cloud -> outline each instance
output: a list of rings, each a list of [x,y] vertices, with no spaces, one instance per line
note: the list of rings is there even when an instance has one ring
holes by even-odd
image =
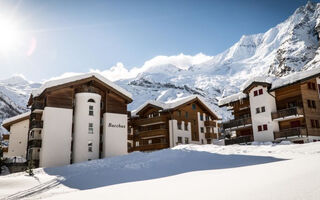
[[[126,68],[123,63],[119,62],[115,65],[106,70],[92,69],[94,68],[89,69],[89,72],[93,72],[98,73],[104,76],[108,79],[112,81],[135,78],[139,74],[146,71],[151,68],[158,66],[171,64],[181,69],[186,70],[191,66],[205,62],[213,58],[212,56],[208,56],[204,54],[200,53],[193,56],[191,55],[185,55],[181,53],[177,55],[171,56],[162,56],[164,55],[157,56],[151,59],[146,61],[141,67],[134,67],[130,69]],[[81,74],[83,73],[67,72],[60,76],[51,78],[46,81],[69,77],[72,76]]]

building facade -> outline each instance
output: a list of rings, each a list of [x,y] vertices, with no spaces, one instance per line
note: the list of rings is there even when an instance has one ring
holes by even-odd
[[[215,140],[219,138],[219,126],[218,122],[219,118],[217,116],[201,98],[197,96],[191,96],[169,103],[163,103],[156,101],[149,101],[142,105],[133,113],[129,120],[128,139],[128,145],[129,151],[150,151],[173,147],[179,144],[211,144]]]
[[[234,132],[239,141],[261,141],[259,142],[273,141],[290,140],[297,143],[301,143],[320,140],[320,74],[319,69],[312,70],[301,72],[282,78],[269,81],[257,80],[252,80],[245,84],[244,89],[240,93],[224,98],[219,101],[219,107],[227,106],[232,112],[235,119],[222,123],[226,132]]]
[[[28,144],[26,148],[27,150],[27,159],[30,164],[35,167],[51,167],[64,165],[102,158],[112,156],[127,154],[127,104],[132,102],[131,94],[98,74],[91,73],[88,74],[47,82],[38,90],[32,93],[28,103],[31,110],[29,121],[29,127],[27,133]]]
[[[3,137],[3,141],[7,142],[8,146],[4,148],[3,149],[3,157],[8,158],[16,157],[20,157],[24,159],[26,159],[27,146],[28,139],[29,121],[30,112],[28,112],[17,116],[4,120],[2,126],[11,134],[4,134]]]

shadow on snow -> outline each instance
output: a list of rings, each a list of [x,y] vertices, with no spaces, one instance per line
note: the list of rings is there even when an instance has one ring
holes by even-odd
[[[83,190],[123,183],[139,181],[165,177],[193,171],[206,170],[223,169],[255,165],[279,161],[283,160],[278,158],[262,156],[238,155],[227,155],[212,153],[197,151],[177,150],[168,149],[149,153],[134,152],[128,155],[96,160],[60,167],[44,169],[47,174],[63,177],[64,180],[60,183],[71,188]]]

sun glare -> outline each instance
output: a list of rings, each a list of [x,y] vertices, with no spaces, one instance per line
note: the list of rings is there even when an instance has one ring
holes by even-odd
[[[0,53],[5,54],[17,49],[20,37],[19,32],[17,25],[12,21],[0,18]]]

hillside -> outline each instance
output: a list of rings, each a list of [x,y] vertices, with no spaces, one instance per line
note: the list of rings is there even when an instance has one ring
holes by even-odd
[[[21,198],[28,199],[115,199],[171,199],[238,199],[267,200],[271,199],[284,200],[293,199],[317,200],[320,195],[320,176],[318,172],[320,165],[320,142],[304,144],[281,144],[277,145],[265,144],[221,146],[209,145],[182,145],[174,148],[148,153],[135,152],[127,155],[92,161],[61,167],[40,169],[35,169],[35,177],[30,177],[22,173],[0,176],[0,198],[13,199]]]
[[[303,70],[320,67],[320,51],[318,37],[320,28],[319,23],[320,4],[308,2],[307,4],[297,9],[288,19],[274,27],[270,28],[267,32],[251,35],[242,36],[238,42],[220,54],[213,56],[207,56],[200,53],[196,55],[192,56],[182,54],[173,56],[158,56],[145,62],[143,66],[128,70],[123,64],[119,63],[111,68],[104,71],[94,70],[120,85],[133,94],[134,101],[129,105],[129,110],[133,110],[143,103],[147,100],[159,100],[165,102],[177,98],[187,96],[191,94],[197,94],[203,96],[221,116],[225,119],[230,118],[230,113],[225,110],[218,107],[217,102],[219,98],[238,92],[244,82],[250,78],[257,76],[283,76]],[[11,79],[0,81],[0,123],[3,119],[25,110],[25,104],[31,89],[39,87],[39,84],[30,84],[14,76],[13,80],[17,79],[14,85],[11,84]]]

